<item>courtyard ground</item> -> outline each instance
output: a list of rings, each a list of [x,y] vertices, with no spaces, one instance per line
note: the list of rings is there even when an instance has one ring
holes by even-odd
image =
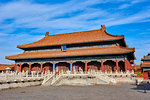
[[[118,85],[108,85],[90,86],[60,86],[56,87],[48,86],[40,86],[34,87],[18,88],[14,89],[2,90],[0,92],[0,100],[150,100],[150,84],[146,84],[141,86],[132,85],[128,84],[120,84]],[[146,91],[146,93],[144,93],[144,89],[148,89]]]

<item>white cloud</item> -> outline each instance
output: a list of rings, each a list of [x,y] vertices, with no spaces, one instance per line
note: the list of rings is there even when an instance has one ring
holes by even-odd
[[[114,20],[107,22],[106,21],[106,25],[111,26],[125,24],[133,23],[137,23],[141,22],[145,19],[150,18],[150,12],[149,14],[150,10],[149,8],[148,10],[146,10],[139,12],[138,13],[127,17],[123,17],[117,18]]]
[[[4,33],[0,33],[0,36],[8,36],[8,34]]]
[[[13,31],[18,28],[36,28],[38,29],[33,31],[38,32],[39,32],[39,29],[45,30],[50,29],[63,29],[67,28],[72,29],[83,28],[90,28],[87,26],[93,27],[101,24],[105,24],[109,26],[132,23],[137,22],[146,18],[149,18],[150,13],[149,15],[148,11],[150,10],[144,12],[140,12],[134,15],[125,16],[121,14],[108,12],[107,10],[104,10],[100,8],[92,8],[91,6],[98,3],[105,3],[109,1],[101,0],[88,0],[83,2],[83,1],[78,2],[77,0],[71,0],[71,1],[60,4],[56,4],[52,5],[48,4],[39,4],[28,2],[23,1],[19,2],[11,2],[0,7],[1,16],[0,17],[0,22],[2,22],[7,19],[14,19],[12,23],[8,24],[2,24],[1,28],[6,29],[10,29],[8,30]],[[137,3],[140,1],[134,0],[133,3]],[[124,2],[122,0],[118,0],[118,2],[120,1]],[[73,15],[71,14],[76,13],[78,14]],[[63,17],[67,15],[69,17]],[[147,16],[142,16],[143,14]],[[92,19],[97,19],[95,20],[90,20]],[[112,3],[113,0],[111,0]]]
[[[43,35],[31,35],[23,33],[19,33],[21,34],[10,34],[7,36],[1,36],[0,39],[1,40],[3,41],[0,41],[1,46],[0,47],[0,63],[14,63],[13,61],[5,60],[4,61],[5,57],[6,56],[17,54],[23,52],[22,50],[16,48],[16,46],[21,44],[30,43],[34,41],[36,41],[42,38],[43,37],[45,36]]]
[[[0,29],[2,29],[0,33],[0,44],[4,47],[0,49],[0,52],[2,52],[0,56],[0,61],[5,63],[4,57],[3,56],[14,54],[18,52],[22,52],[20,50],[16,49],[16,45],[21,44],[33,42],[41,38],[45,34],[41,35],[34,36],[36,35],[31,35],[31,33],[44,33],[47,31],[54,32],[50,30],[55,29],[57,33],[69,32],[76,31],[89,30],[97,28],[101,28],[100,27],[101,24],[105,24],[107,26],[112,26],[124,24],[135,23],[139,23],[143,21],[146,21],[150,16],[149,11],[150,13],[150,9],[147,9],[143,11],[140,11],[132,15],[126,15],[125,17],[124,13],[112,12],[106,9],[102,9],[101,7],[95,7],[97,8],[92,7],[93,5],[98,4],[121,2],[123,3],[131,0],[82,0],[84,1],[72,0],[59,4],[41,4],[30,2],[24,0],[22,1],[18,1],[6,3],[7,4],[0,5]],[[13,33],[19,28],[36,28],[27,33]],[[140,0],[134,0],[127,4],[122,4],[122,7],[120,6],[121,9],[128,7],[141,2]],[[7,22],[5,21],[9,19],[13,20],[9,23],[5,23]],[[144,48],[148,48],[145,45],[144,46]]]
[[[132,0],[128,3],[127,3],[120,5],[118,9],[124,9],[134,5],[138,3],[145,2],[147,0]]]

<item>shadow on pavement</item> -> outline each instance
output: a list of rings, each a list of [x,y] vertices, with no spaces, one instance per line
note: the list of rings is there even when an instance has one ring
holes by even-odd
[[[144,83],[141,85],[136,85],[136,87],[135,88],[131,88],[131,89],[136,90],[139,92],[146,93],[146,91],[150,91],[150,84],[148,83]]]

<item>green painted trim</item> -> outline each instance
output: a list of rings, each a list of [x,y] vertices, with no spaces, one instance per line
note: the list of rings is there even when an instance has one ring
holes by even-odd
[[[125,55],[129,54],[129,53],[135,53],[133,52],[126,53],[114,54],[104,54],[98,55],[100,54],[94,55],[86,55],[74,56],[69,56],[57,57],[44,57],[47,58],[62,58],[67,57],[65,58],[72,57],[77,57],[86,56],[84,57],[91,56],[105,56],[118,55],[122,54]],[[42,57],[40,58],[25,58],[28,59],[45,59]],[[13,60],[20,60],[18,59],[10,59]],[[22,59],[24,59],[23,57]]]
[[[96,59],[97,60],[108,59],[106,60],[111,59],[115,59],[113,60],[118,59],[125,59],[126,57],[127,56],[119,55],[117,56],[102,56],[88,57],[78,57],[70,58],[72,57],[68,58],[70,57],[66,58],[54,58],[40,59],[26,59],[18,60],[14,61],[17,63],[28,62],[41,62],[54,61],[69,61],[82,60],[87,60]]]

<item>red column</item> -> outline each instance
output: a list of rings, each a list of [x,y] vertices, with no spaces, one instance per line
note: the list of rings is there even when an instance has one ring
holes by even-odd
[[[29,74],[31,74],[31,64],[29,64]]]
[[[16,72],[17,67],[15,63],[14,68],[14,72]]]
[[[126,58],[125,61],[125,73],[128,69],[128,66]]]
[[[20,72],[22,72],[22,65],[20,63]]]
[[[116,60],[116,64],[117,72],[119,72],[118,60]]]
[[[101,60],[101,71],[104,72],[105,70],[104,69],[103,60]]]
[[[87,72],[87,61],[85,61],[85,72]]]
[[[42,74],[43,64],[43,63],[41,63],[41,72]]]

